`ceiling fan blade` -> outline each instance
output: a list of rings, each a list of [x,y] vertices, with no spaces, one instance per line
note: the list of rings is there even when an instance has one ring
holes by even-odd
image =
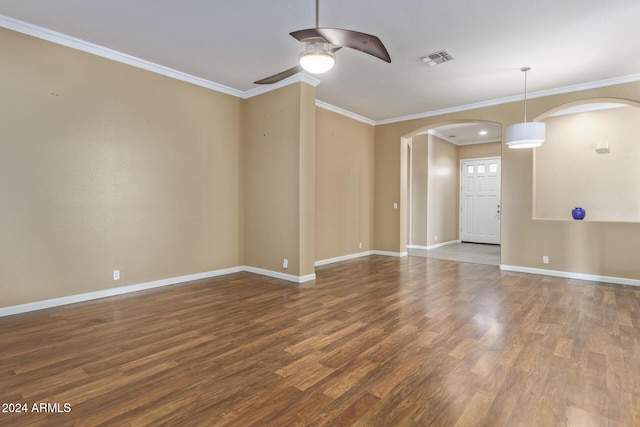
[[[372,35],[351,30],[332,28],[310,28],[289,33],[295,38],[300,41],[306,41],[309,39],[316,39],[320,38],[328,43],[358,50],[378,58],[386,62],[390,63],[391,59],[384,45],[378,37]]]
[[[303,70],[301,66],[297,64],[297,66],[276,74],[260,80],[254,82],[254,84],[271,84],[276,83],[286,78],[294,75]]]

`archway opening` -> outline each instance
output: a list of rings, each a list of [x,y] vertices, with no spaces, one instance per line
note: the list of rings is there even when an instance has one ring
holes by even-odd
[[[401,179],[404,204],[401,197],[401,244],[407,248],[407,252],[415,255],[430,256],[465,261],[498,264],[500,260],[499,247],[488,248],[468,244],[460,246],[461,218],[460,181],[461,162],[472,159],[500,159],[502,146],[502,127],[500,123],[472,120],[438,123],[415,130],[402,138],[403,149],[402,174]],[[494,215],[500,204],[499,199],[491,214]],[[485,256],[488,252],[493,256]]]
[[[533,218],[540,220],[573,221],[572,212],[578,206],[587,211],[584,220],[599,222],[640,222],[640,170],[637,166],[640,155],[640,146],[637,137],[640,120],[640,103],[616,98],[599,98],[583,100],[559,106],[544,113],[537,120],[545,121],[547,130],[545,143],[534,151],[533,178]]]

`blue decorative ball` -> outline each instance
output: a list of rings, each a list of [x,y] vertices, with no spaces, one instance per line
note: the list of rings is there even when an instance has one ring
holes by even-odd
[[[577,207],[572,210],[572,217],[576,220],[582,220],[584,219],[586,215],[586,211],[582,208],[581,207]]]

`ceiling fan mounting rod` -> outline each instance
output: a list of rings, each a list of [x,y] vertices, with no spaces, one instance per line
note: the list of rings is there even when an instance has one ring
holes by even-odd
[[[389,63],[391,59],[385,47],[377,36],[347,29],[331,28],[320,28],[319,23],[319,6],[320,0],[315,0],[315,27],[296,31],[289,33],[292,37],[305,44],[305,49],[299,56],[299,65],[274,75],[254,82],[256,84],[272,84],[294,75],[304,70],[314,73],[321,73],[327,71],[333,65],[335,52],[345,47],[360,51]],[[314,67],[313,64],[319,65]]]

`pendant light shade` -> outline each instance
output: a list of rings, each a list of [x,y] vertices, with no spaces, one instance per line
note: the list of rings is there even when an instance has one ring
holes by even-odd
[[[307,71],[314,74],[324,73],[332,68],[335,62],[335,58],[333,54],[326,43],[314,42],[307,42],[306,45],[305,50],[300,54],[299,59],[300,66]]]
[[[506,143],[509,148],[532,148],[540,146],[544,142],[545,136],[545,124],[541,122],[527,122],[527,109],[526,105],[527,99],[527,73],[530,69],[530,67],[524,67],[520,70],[525,73],[524,109],[524,122],[511,125],[506,128]]]
[[[533,148],[539,146],[543,143],[545,136],[545,123],[539,122],[525,122],[521,123],[518,123],[508,126],[506,130],[506,144],[511,148]]]

